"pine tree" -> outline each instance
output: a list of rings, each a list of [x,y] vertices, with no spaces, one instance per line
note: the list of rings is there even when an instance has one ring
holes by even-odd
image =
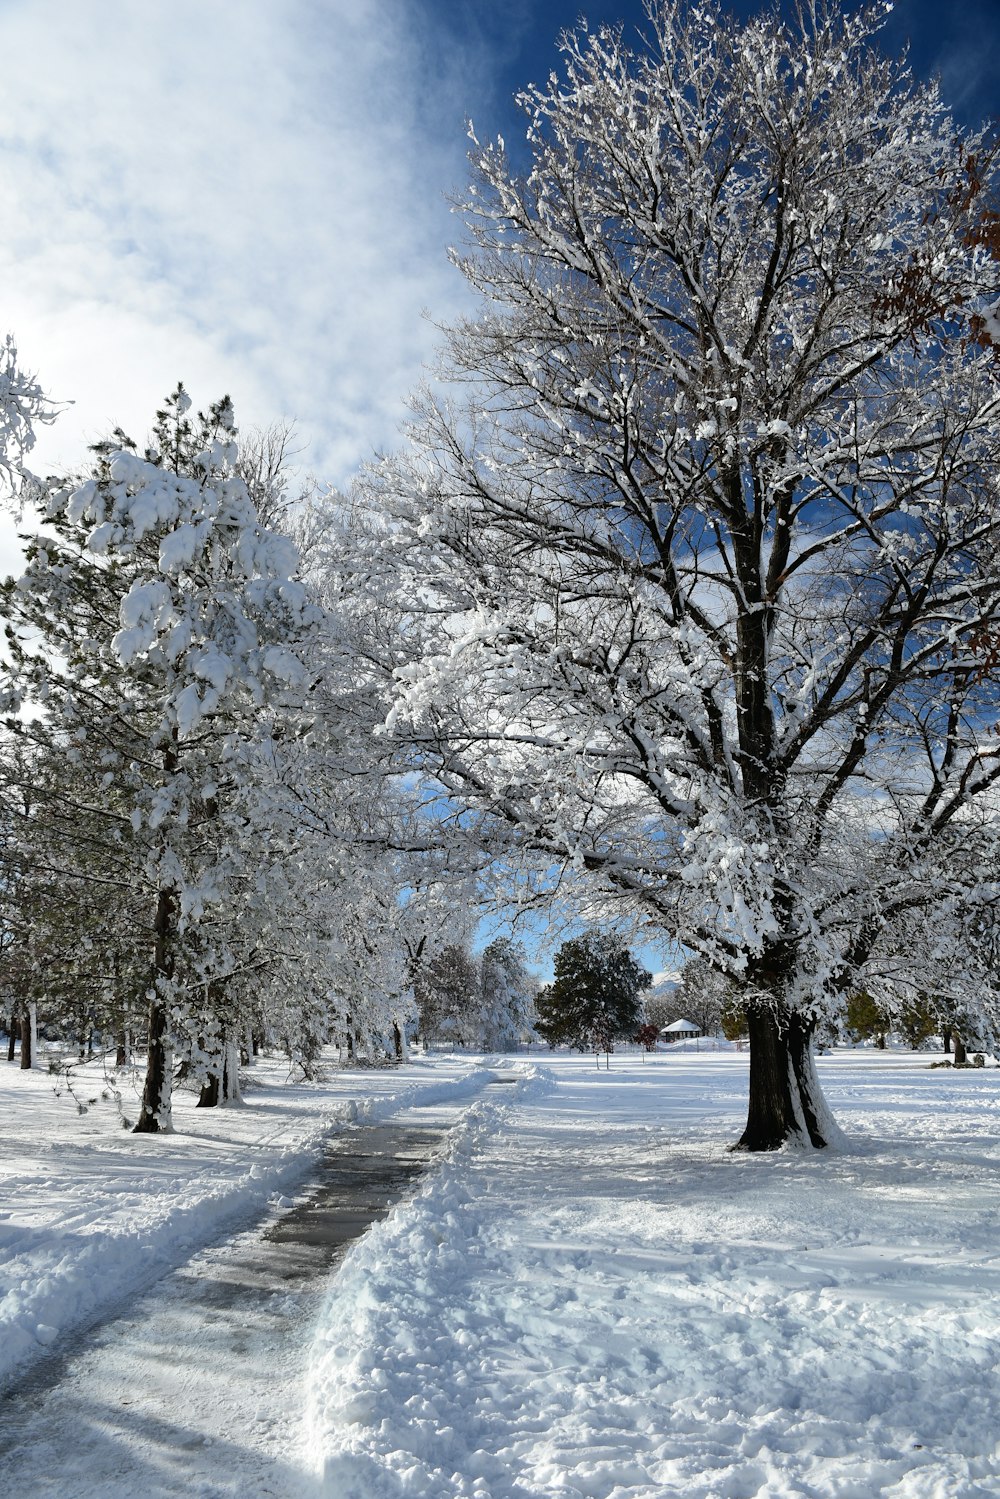
[[[478,968],[465,944],[451,943],[438,950],[419,970],[415,987],[420,1019],[420,1031],[425,1041],[463,1046],[479,1044],[481,1031],[479,1007],[480,985]]]
[[[483,951],[480,961],[481,1019],[481,1044],[488,1051],[503,1051],[512,1049],[531,1032],[534,1019],[534,999],[536,986],[528,970],[524,946],[511,938],[501,936],[493,940]]]
[[[275,718],[295,714],[308,681],[300,653],[320,617],[294,576],[296,557],[292,543],[261,526],[236,466],[237,454],[232,408],[227,398],[192,420],[189,399],[180,386],[157,415],[153,442],[141,457],[123,433],[100,447],[92,476],[48,495],[45,533],[29,538],[25,573],[2,587],[10,662],[5,671],[8,701],[33,705],[35,716],[10,718],[9,727],[88,788],[67,833],[66,879],[86,883],[91,839],[114,866],[118,883],[145,901],[149,947],[143,991],[148,1007],[148,1064],[139,1131],[170,1129],[171,1058],[179,1037],[196,1046],[199,1022],[193,994],[224,994],[247,946],[246,921],[261,874]]]
[[[637,963],[617,935],[595,932],[564,943],[554,957],[555,981],[538,994],[536,1030],[552,1047],[563,1042],[581,1050],[610,1053],[616,1039],[635,1035],[642,1017],[642,993],[652,981],[652,976]]]

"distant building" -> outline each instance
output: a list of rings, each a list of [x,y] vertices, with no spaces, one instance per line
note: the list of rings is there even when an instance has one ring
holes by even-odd
[[[701,1036],[701,1028],[689,1020],[681,1018],[663,1028],[660,1033],[663,1038],[669,1042]]]

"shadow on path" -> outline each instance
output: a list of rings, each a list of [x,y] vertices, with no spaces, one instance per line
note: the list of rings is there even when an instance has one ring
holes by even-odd
[[[313,1479],[294,1468],[307,1351],[330,1271],[352,1242],[402,1198],[436,1156],[449,1131],[438,1113],[433,1122],[359,1126],[335,1137],[313,1175],[299,1188],[297,1204],[277,1221],[250,1229],[201,1251],[127,1306],[127,1312],[79,1334],[56,1355],[36,1365],[0,1402],[0,1491],[29,1499],[73,1493],[75,1499],[162,1499],[176,1495],[290,1496],[315,1492]]]

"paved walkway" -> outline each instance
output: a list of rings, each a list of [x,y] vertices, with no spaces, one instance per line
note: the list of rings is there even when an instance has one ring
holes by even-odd
[[[42,1364],[0,1403],[0,1491],[25,1499],[165,1499],[170,1496],[312,1499],[316,1483],[288,1462],[298,1445],[304,1363],[331,1269],[349,1245],[406,1192],[437,1154],[463,1106],[413,1108],[389,1124],[359,1127],[335,1138],[314,1177],[289,1213],[203,1251],[131,1305],[125,1314],[90,1332],[58,1357]]]

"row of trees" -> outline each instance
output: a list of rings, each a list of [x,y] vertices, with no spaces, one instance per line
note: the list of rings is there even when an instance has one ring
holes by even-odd
[[[197,415],[180,386],[161,409],[143,452],[120,431],[96,449],[88,470],[62,483],[21,483],[26,559],[23,575],[0,586],[7,644],[0,679],[6,725],[0,760],[0,950],[4,995],[22,1030],[22,1062],[29,1063],[35,1021],[114,1038],[123,1061],[138,1034],[148,1049],[145,1088],[137,1130],[170,1129],[172,1084],[178,1066],[198,1085],[206,1105],[238,1095],[239,1055],[272,1040],[308,1069],[324,1040],[335,1039],[357,1056],[401,1055],[417,1019],[414,989],[422,965],[450,940],[451,901],[428,858],[401,845],[413,808],[374,739],[363,679],[340,640],[319,577],[310,578],[292,538],[278,529],[286,499],[280,433],[240,447],[228,399]],[[20,376],[9,344],[4,419],[8,473],[22,472],[33,420],[46,413],[38,385]],[[309,516],[283,517],[308,535]]]
[[[441,948],[417,969],[414,982],[420,1037],[430,1043],[455,1045],[489,1051],[508,1051],[532,1036],[535,1019],[535,998],[537,984],[528,967],[523,946],[506,937],[495,938],[477,958],[466,943],[449,943]]]

